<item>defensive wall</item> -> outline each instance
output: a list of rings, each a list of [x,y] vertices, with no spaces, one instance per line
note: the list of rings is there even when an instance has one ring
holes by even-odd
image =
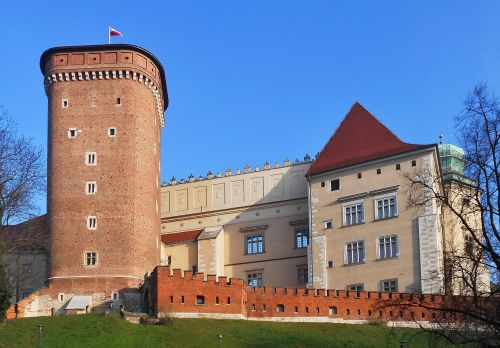
[[[150,298],[150,313],[157,315],[170,315],[180,317],[199,317],[287,321],[334,322],[361,323],[374,320],[395,322],[402,326],[410,326],[415,323],[426,323],[431,324],[440,320],[458,320],[458,314],[448,317],[437,309],[451,298],[443,295],[427,295],[403,293],[387,293],[383,292],[285,288],[263,287],[254,287],[246,285],[243,280],[204,274],[176,269],[171,270],[168,266],[157,266],[145,283],[145,296]],[[386,305],[390,302],[386,300],[393,300],[404,305],[399,307]],[[418,302],[424,304],[425,308],[419,308]]]

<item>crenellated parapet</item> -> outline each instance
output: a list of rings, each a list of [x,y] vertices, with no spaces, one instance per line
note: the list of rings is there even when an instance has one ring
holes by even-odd
[[[58,47],[45,51],[40,60],[40,67],[44,76],[44,81],[46,90],[51,84],[75,81],[108,80],[122,79],[134,81],[142,84],[152,92],[156,102],[159,121],[163,128],[164,122],[164,111],[168,105],[168,96],[166,86],[164,69],[156,57],[144,49],[131,45],[94,45],[92,46]]]

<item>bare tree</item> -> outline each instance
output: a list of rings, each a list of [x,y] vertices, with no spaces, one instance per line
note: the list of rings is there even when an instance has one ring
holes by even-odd
[[[408,207],[419,210],[431,201],[436,203],[441,213],[442,242],[443,258],[442,266],[430,276],[440,281],[445,295],[439,302],[434,296],[427,296],[405,294],[380,303],[380,307],[394,307],[399,316],[414,317],[416,310],[427,310],[432,312],[431,325],[420,326],[425,330],[439,334],[454,343],[476,343],[482,346],[500,346],[500,296],[498,283],[500,265],[499,196],[500,176],[499,172],[500,154],[500,108],[497,98],[488,92],[486,84],[479,84],[465,100],[463,111],[455,119],[456,130],[461,148],[451,145],[440,145],[442,160],[442,173],[426,169],[404,174],[409,194]],[[445,162],[444,155],[448,155],[449,162]]]
[[[11,284],[19,274],[18,269],[14,270],[12,264],[14,259],[28,251],[39,250],[42,246],[42,240],[39,232],[32,229],[13,228],[9,226],[32,218],[37,211],[35,200],[37,196],[45,191],[45,172],[42,161],[42,151],[33,144],[32,140],[18,134],[15,124],[4,108],[0,104],[0,263],[1,273],[5,274],[6,282],[2,282],[0,289],[0,296],[4,296],[12,290],[4,283]]]

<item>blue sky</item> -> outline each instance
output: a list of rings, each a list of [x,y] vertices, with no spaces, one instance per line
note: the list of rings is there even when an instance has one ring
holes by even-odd
[[[497,92],[500,88],[500,1],[251,1],[50,1],[5,1],[0,12],[0,41],[2,45],[0,57],[0,101],[16,121],[20,131],[45,150],[47,141],[47,103],[38,63],[42,51],[53,46],[107,43],[107,26],[112,26],[124,33],[124,38],[116,38],[114,42],[140,45],[154,53],[165,67],[171,104],[166,113],[167,122],[162,134],[162,180],[221,171],[283,160],[287,157],[292,160],[320,151],[353,103],[358,101],[383,122],[404,141],[415,143],[435,143],[442,132],[446,141],[454,142],[453,118],[461,109],[463,100],[476,83],[486,81]]]

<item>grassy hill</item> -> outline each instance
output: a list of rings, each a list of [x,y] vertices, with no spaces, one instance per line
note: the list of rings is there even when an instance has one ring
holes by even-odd
[[[218,347],[216,334],[221,333],[225,334],[220,347],[391,347],[399,347],[400,341],[409,341],[409,347],[449,347],[445,343],[432,338],[428,335],[418,334],[418,330],[410,329],[390,328],[381,324],[358,325],[260,322],[237,320],[175,319],[164,325],[138,325],[129,323],[116,315],[90,314],[74,316],[33,318],[12,320],[0,326],[0,347],[38,347],[38,325],[44,325],[41,343],[43,347],[141,347]]]

